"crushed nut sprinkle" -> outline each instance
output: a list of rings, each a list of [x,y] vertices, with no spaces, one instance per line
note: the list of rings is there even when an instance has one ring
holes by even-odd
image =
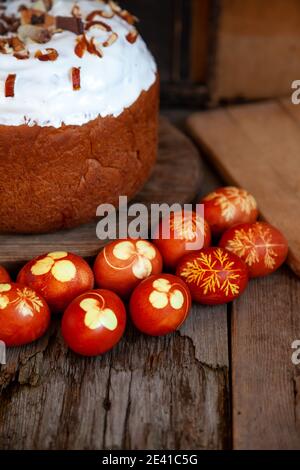
[[[75,53],[78,57],[82,58],[86,51],[87,51],[91,54],[97,55],[98,57],[102,58],[103,54],[100,48],[95,44],[93,36],[89,41],[87,38],[84,33],[83,35],[78,38],[76,47],[75,48]]]
[[[115,1],[111,0],[109,0],[108,3],[114,13],[119,13],[123,10],[122,9]]]
[[[112,30],[112,28],[107,24],[101,21],[97,20],[93,21],[89,21],[85,26],[85,30],[89,30],[93,27],[97,27],[104,31],[109,32],[113,31]]]
[[[92,54],[96,55],[101,58],[103,57],[103,54],[100,48],[98,48],[94,42],[94,38],[93,37],[89,40],[91,41],[87,41],[87,49],[90,54]]]
[[[12,55],[19,60],[26,60],[30,58],[30,55],[28,50],[24,50],[22,51],[16,52]]]
[[[127,10],[123,10],[117,3],[112,0],[109,0],[109,4],[113,12],[130,24],[133,25],[137,22],[138,22],[138,18],[133,15],[128,11]]]
[[[71,11],[72,17],[55,17],[47,13],[52,8],[53,4],[52,0],[41,0],[38,7],[36,2],[32,1],[32,8],[22,5],[18,8],[21,15],[21,20],[13,16],[6,16],[5,12],[1,12],[1,2],[0,5],[0,36],[10,36],[5,38],[0,38],[0,54],[11,54],[17,59],[22,60],[29,59],[30,55],[25,43],[29,39],[37,43],[44,44],[50,41],[53,35],[58,32],[65,31],[71,31],[78,35],[74,51],[77,56],[81,58],[87,53],[103,58],[103,53],[99,45],[95,43],[94,36],[90,39],[86,37],[84,30],[88,31],[93,28],[99,28],[103,31],[110,33],[108,38],[101,45],[106,48],[113,45],[118,39],[118,34],[113,31],[110,25],[96,18],[104,18],[109,19],[117,15],[131,25],[133,25],[139,20],[126,10],[123,10],[114,0],[106,0],[106,4],[110,5],[111,11],[109,12],[101,9],[92,11],[83,22],[81,8],[76,2]],[[49,61],[56,61],[59,55],[56,49],[47,47],[43,53],[40,49],[35,53],[34,57],[40,61],[44,62]],[[5,84],[5,97],[15,97],[15,88],[16,74],[8,74]],[[73,89],[76,91],[81,89],[81,69],[77,67],[72,67],[72,77]],[[139,34],[135,27],[127,33],[126,40],[133,45],[137,39]],[[13,32],[17,32],[18,36],[11,36]],[[40,6],[41,2],[45,6]]]
[[[37,43],[44,44],[50,41],[52,34],[47,28],[31,25],[23,25],[19,27],[18,32],[18,36],[21,40],[25,41],[29,39]]]
[[[114,13],[113,11],[109,12],[107,12],[103,10],[96,10],[87,15],[86,20],[88,22],[92,21],[96,18],[95,17],[99,16],[103,18],[110,19],[114,17]]]
[[[20,40],[16,35],[15,37],[8,38],[8,44],[12,47],[15,52],[19,52],[25,50],[26,48],[24,42]]]
[[[77,38],[77,43],[74,51],[76,55],[80,58],[82,58],[87,49],[87,40],[84,34]]]
[[[77,4],[75,4],[72,9],[71,12],[72,16],[76,18],[82,18],[82,13],[79,5]]]
[[[81,79],[80,72],[80,68],[74,67],[72,69],[72,76],[73,90],[76,91],[80,90],[81,86]]]
[[[105,42],[103,42],[103,47],[108,47],[115,43],[116,42],[118,38],[118,34],[114,32],[113,32]]]
[[[5,84],[5,97],[14,97],[15,95],[15,86],[16,74],[9,74],[6,79]]]
[[[133,25],[138,22],[138,18],[136,17],[126,10],[122,10],[122,11],[119,15],[120,17],[126,21],[131,25]]]
[[[21,12],[21,24],[24,25],[42,26],[46,28],[54,27],[55,23],[55,17],[48,14],[44,11],[32,9],[23,9]]]
[[[135,43],[137,39],[139,34],[137,30],[133,30],[129,32],[126,36],[127,41],[132,44],[134,44]]]
[[[36,58],[41,61],[53,61],[57,60],[58,56],[58,52],[53,48],[46,48],[47,53],[44,53],[41,51],[40,50],[36,51],[35,55],[35,59]]]

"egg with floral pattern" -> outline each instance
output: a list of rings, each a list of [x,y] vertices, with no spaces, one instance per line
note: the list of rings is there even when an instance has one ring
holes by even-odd
[[[257,222],[253,224],[241,224],[236,226],[224,233],[220,241],[220,246],[228,250],[243,259],[247,265],[250,277],[254,278],[268,275],[276,271],[286,260],[288,253],[288,242],[282,233],[277,229],[271,225],[265,222]]]
[[[89,356],[97,356],[105,353],[114,347],[120,340],[124,333],[126,324],[126,311],[122,300],[114,293],[107,290],[100,289],[87,292],[74,300],[65,311],[62,320],[62,334],[65,341],[69,348],[80,355]]]
[[[197,302],[210,305],[227,303],[232,301],[239,297],[247,287],[248,281],[248,273],[246,264],[237,256],[221,248],[212,247],[202,250],[197,253],[192,253],[183,257],[178,264],[177,274],[187,285],[191,293],[192,299]]]
[[[93,273],[90,267],[84,259],[72,253],[61,251],[41,255],[28,263],[20,270],[17,281],[34,289],[44,297],[48,304],[52,312],[63,312],[72,300],[82,293],[93,288],[94,284],[94,278]]]
[[[219,188],[202,199],[201,203],[204,204],[204,215],[206,220],[210,226],[213,236],[218,237],[225,231],[237,224],[244,223],[252,223],[256,221],[258,216],[258,212],[257,203],[254,197],[247,191],[237,187],[229,186],[227,187]]]
[[[50,311],[48,305],[42,297],[32,289],[16,283],[0,283],[0,341],[2,341],[8,346],[18,346],[30,343],[43,336],[48,328],[50,321]]]
[[[94,272],[97,287],[105,289],[111,290],[123,298],[128,298],[131,293],[138,284],[143,280],[152,275],[159,274],[162,270],[162,258],[158,250],[153,244],[146,240],[141,240],[125,239],[111,242],[100,252],[96,259],[94,266]]]
[[[137,329],[146,334],[153,336],[161,336],[171,333],[180,328],[188,316],[191,306],[191,297],[188,289],[185,283],[180,279],[173,275],[167,274],[160,274],[147,279],[137,286],[132,295],[130,301],[130,314],[133,322]]]
[[[209,246],[211,242],[211,231],[209,225],[200,215],[193,211],[182,211],[170,213],[172,214],[162,219],[154,236],[153,242],[162,255],[165,268],[175,271],[178,262],[182,256],[192,251],[196,251]]]

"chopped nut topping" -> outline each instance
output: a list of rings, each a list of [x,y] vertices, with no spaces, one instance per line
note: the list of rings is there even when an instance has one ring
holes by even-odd
[[[110,13],[103,10],[96,10],[92,12],[86,17],[86,21],[90,22],[91,21],[92,21],[98,16],[108,19],[113,18],[114,14],[113,10],[111,13]]]
[[[35,42],[42,44],[49,42],[52,36],[52,33],[46,28],[41,27],[32,25],[21,25],[18,30],[18,34],[19,38],[23,41],[30,39]]]
[[[75,4],[72,9],[71,13],[73,17],[78,18],[82,18],[82,15],[80,7],[78,4]]]
[[[119,15],[119,16],[130,24],[133,25],[138,22],[138,18],[133,15],[126,10],[122,10],[122,11]]]
[[[51,48],[47,48],[46,51],[48,52],[44,53],[39,50],[35,53],[35,58],[36,58],[41,61],[55,61],[58,57],[58,53],[55,49]]]
[[[108,3],[114,13],[120,13],[122,10],[120,6],[114,1],[113,0],[109,0]]]
[[[5,13],[1,13],[0,15],[1,33],[2,35],[6,34],[10,32],[16,32],[18,28],[20,25],[20,20],[14,16],[6,16]]]
[[[72,76],[73,90],[77,91],[80,90],[81,86],[80,73],[80,68],[73,67],[72,70]]]
[[[7,77],[5,84],[5,97],[14,97],[14,90],[15,86],[16,74],[9,74]]]
[[[109,38],[103,43],[103,47],[108,47],[112,45],[118,38],[118,34],[114,32],[109,36]]]
[[[82,58],[86,51],[87,51],[91,54],[97,55],[98,57],[102,58],[103,54],[100,48],[98,48],[94,42],[94,38],[91,38],[90,41],[86,38],[85,34],[84,34],[78,38],[76,47],[75,48],[75,53],[78,57]]]
[[[24,25],[29,25],[42,26],[46,28],[54,27],[55,23],[55,17],[52,16],[48,14],[44,11],[33,9],[25,9],[21,11],[21,24]]]
[[[8,44],[12,47],[15,52],[19,52],[25,50],[25,46],[24,42],[20,40],[16,35],[15,37],[8,38]]]
[[[16,52],[13,54],[15,58],[17,58],[19,60],[26,60],[30,58],[30,56],[29,51],[26,50],[22,50],[24,51]]]
[[[139,21],[137,17],[136,17],[126,10],[122,10],[122,9],[117,3],[112,0],[109,0],[109,4],[113,12],[119,16],[124,20],[128,22],[128,23],[132,25]]]
[[[87,49],[87,40],[84,34],[83,35],[78,37],[77,39],[77,43],[74,51],[77,56],[81,58],[82,58]]]
[[[7,41],[3,39],[0,39],[0,53],[5,54],[7,54],[7,48],[6,50],[7,45]]]
[[[134,44],[135,43],[137,39],[139,34],[137,30],[133,29],[135,30],[130,31],[126,36],[127,41],[132,44]]]
[[[97,27],[104,31],[109,32],[113,31],[112,30],[112,28],[108,25],[105,23],[101,21],[91,21],[85,24],[85,30],[89,30],[93,27]]]
[[[101,58],[103,57],[103,53],[102,53],[101,49],[100,49],[96,46],[94,42],[94,38],[90,38],[92,39],[88,42],[87,40],[87,49],[90,54],[92,54],[96,55]]]

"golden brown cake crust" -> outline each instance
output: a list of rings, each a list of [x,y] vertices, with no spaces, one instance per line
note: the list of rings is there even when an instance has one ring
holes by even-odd
[[[76,226],[91,221],[95,216],[98,205],[104,203],[117,204],[119,195],[125,195],[131,198],[138,192],[148,178],[157,156],[157,147],[159,78],[147,92],[143,92],[135,103],[124,111],[119,117],[98,118],[81,126],[64,126],[60,128],[33,126],[0,126],[0,232],[31,233],[42,233]]]

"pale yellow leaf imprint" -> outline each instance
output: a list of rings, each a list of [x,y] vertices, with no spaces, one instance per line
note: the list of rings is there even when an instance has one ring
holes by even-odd
[[[233,187],[226,187],[222,193],[214,192],[207,196],[204,200],[207,201],[215,201],[215,205],[219,205],[221,209],[221,213],[227,222],[230,222],[234,218],[236,213],[236,209],[239,208],[243,212],[248,215],[253,211],[257,209],[257,205],[254,197],[245,190]]]
[[[48,254],[48,256],[55,260],[59,260],[67,257],[68,255],[68,253],[66,252],[60,251],[62,252],[53,252]]]
[[[149,297],[149,301],[152,306],[157,309],[162,309],[168,306],[169,302],[173,309],[177,310],[181,309],[184,303],[184,297],[181,291],[177,289],[171,292],[172,286],[170,282],[167,279],[161,278],[154,281],[152,285],[154,289],[151,293]]]
[[[4,310],[9,304],[9,298],[5,295],[1,294],[0,297],[0,310]]]
[[[193,213],[184,215],[184,214],[180,212],[174,214],[173,218],[170,223],[170,226],[173,231],[175,236],[174,238],[189,241],[193,241],[200,232],[204,236],[205,228],[204,219],[197,215],[191,214]]]
[[[44,258],[37,261],[31,268],[32,274],[38,276],[47,274],[50,272],[56,280],[63,283],[68,282],[75,278],[77,273],[76,267],[72,261],[62,259],[68,256],[68,252],[54,252],[49,254]]]
[[[5,309],[9,305],[15,305],[23,316],[33,316],[32,308],[39,313],[42,306],[43,306],[43,302],[41,300],[36,294],[37,293],[26,287],[24,288],[18,288],[16,292],[16,298],[10,302],[6,295],[0,294],[0,309]],[[6,287],[6,292],[11,290],[11,286],[7,284]]]
[[[114,311],[108,308],[104,308],[105,304],[103,297],[99,295],[101,299],[101,304],[97,299],[93,298],[87,298],[83,300],[80,304],[80,306],[86,313],[84,320],[85,325],[92,330],[98,329],[102,326],[113,332],[118,326],[118,321]]]
[[[113,250],[113,254],[116,259],[123,261],[129,261],[129,263],[123,267],[118,267],[113,265],[107,258],[106,254],[106,250],[104,248],[104,255],[108,264],[113,268],[117,270],[124,270],[131,266],[133,274],[136,278],[141,280],[146,278],[150,276],[152,272],[152,265],[151,261],[156,257],[156,252],[153,246],[146,241],[140,240],[135,244],[129,241],[122,241],[116,244]]]
[[[32,308],[39,313],[43,304],[42,300],[38,297],[36,293],[30,289],[26,287],[21,289],[17,289],[17,298],[11,303],[15,303],[19,305],[23,316],[29,316],[27,315],[33,316]]]
[[[182,307],[184,303],[184,298],[183,293],[179,290],[174,290],[171,295],[170,298],[170,303],[173,309],[178,310],[180,310]]]
[[[8,292],[10,291],[12,287],[11,284],[3,283],[4,284],[0,284],[0,293],[4,292]]]
[[[267,268],[273,269],[276,264],[277,253],[274,249],[274,245],[272,242],[272,234],[270,228],[264,228],[257,224],[255,227],[247,230],[247,232],[243,229],[239,230],[235,230],[234,238],[228,241],[226,248],[230,251],[243,258],[248,265],[251,266],[259,262],[259,248],[265,249],[264,259],[264,263]]]
[[[56,261],[52,269],[52,274],[56,280],[57,280],[63,283],[68,282],[75,278],[76,276],[76,269],[75,265],[71,261],[67,260]]]
[[[187,263],[185,267],[181,272],[181,276],[185,278],[188,284],[193,283],[203,289],[204,296],[210,293],[215,293],[219,290],[224,293],[227,298],[230,294],[235,295],[239,293],[240,287],[237,281],[239,280],[240,270],[234,267],[234,262],[230,261],[227,253],[221,249],[215,249],[214,258],[211,254],[201,253],[197,258],[192,261]],[[224,275],[226,276],[224,281]]]

